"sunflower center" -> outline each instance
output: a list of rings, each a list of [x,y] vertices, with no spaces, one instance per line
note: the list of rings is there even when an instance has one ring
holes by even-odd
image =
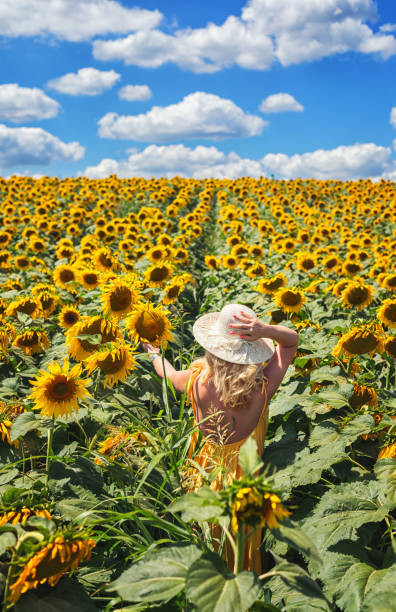
[[[175,285],[175,286],[169,288],[167,295],[168,298],[172,299],[177,297],[181,291],[181,287],[179,285]]]
[[[67,323],[72,324],[76,323],[78,320],[78,316],[76,313],[72,312],[66,312],[64,315],[64,319]]]
[[[131,305],[132,301],[132,294],[129,288],[125,287],[118,287],[114,290],[113,290],[110,296],[110,304],[112,311],[122,311],[126,309]]]
[[[146,339],[150,342],[154,341],[156,338],[162,334],[164,330],[164,326],[161,320],[156,318],[151,314],[147,312],[143,312],[139,317],[136,324],[136,329],[141,337]]]
[[[396,322],[396,303],[394,303],[387,306],[384,311],[384,314],[387,319],[393,323]]]
[[[150,274],[150,280],[157,281],[163,281],[167,279],[169,275],[169,269],[165,266],[161,266],[163,267],[157,267],[152,270]]]
[[[98,278],[96,274],[94,273],[88,273],[84,275],[84,281],[89,285],[96,285],[98,281]]]
[[[63,401],[73,396],[75,389],[75,385],[73,381],[68,379],[63,376],[56,376],[54,380],[48,389],[48,394],[49,398],[53,401]]]
[[[102,372],[106,374],[113,374],[118,372],[124,367],[126,356],[124,352],[117,352],[116,354],[114,353],[107,355],[106,359],[100,362],[99,366]]]
[[[304,270],[309,270],[315,267],[315,262],[311,259],[308,258],[301,261],[301,265]]]
[[[360,265],[352,262],[348,262],[345,267],[345,268],[349,273],[353,273],[352,274],[357,272],[360,271],[361,267]]]
[[[19,346],[30,347],[35,346],[38,342],[38,336],[37,332],[32,332],[30,333],[28,332],[24,334],[18,339],[18,344]]]
[[[22,304],[18,306],[17,311],[24,313],[29,315],[34,312],[37,306],[35,302],[31,300],[27,300]]]
[[[371,331],[364,335],[359,332],[345,342],[345,346],[346,350],[352,354],[363,354],[375,350],[378,344],[378,340],[374,334]]]
[[[386,284],[387,286],[392,288],[395,287],[396,287],[396,275],[393,275],[393,276],[387,279]]]
[[[355,305],[359,305],[365,302],[369,297],[369,293],[366,287],[352,287],[347,293],[347,299],[350,304]]]
[[[99,258],[100,263],[106,268],[110,268],[111,269],[113,265],[112,259],[108,256],[107,255],[102,253]]]
[[[282,296],[282,303],[288,306],[294,306],[299,304],[301,300],[301,297],[299,293],[297,293],[290,291],[285,291]]]
[[[65,269],[60,272],[60,280],[64,283],[66,283],[72,281],[74,278],[74,274],[72,270]]]
[[[283,285],[283,281],[282,278],[277,278],[279,279],[276,279],[268,281],[265,282],[264,285],[267,289],[272,291],[276,289],[281,287]]]

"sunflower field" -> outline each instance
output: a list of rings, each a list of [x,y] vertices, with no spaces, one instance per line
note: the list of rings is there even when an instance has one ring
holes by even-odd
[[[396,556],[396,184],[389,182],[250,179],[121,179],[114,176],[102,180],[13,177],[0,180],[0,573],[2,610],[19,612],[172,611],[224,612],[295,611],[395,612]],[[196,317],[235,302],[250,306],[266,323],[287,325],[299,332],[298,352],[271,404],[265,454],[259,458],[253,438],[244,443],[239,457],[244,477],[215,492],[209,485],[223,467],[199,474],[205,485],[194,493],[189,486],[202,437],[193,453],[189,452],[192,435],[196,432],[187,393],[176,392],[169,380],[158,377],[139,340],[153,344],[178,369],[186,369],[201,353],[191,334]],[[263,527],[264,574],[243,570],[243,553],[247,532]],[[233,572],[223,560],[226,545],[233,547]]]

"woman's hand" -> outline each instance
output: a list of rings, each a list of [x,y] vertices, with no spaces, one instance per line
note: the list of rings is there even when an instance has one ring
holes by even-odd
[[[141,341],[140,343],[144,351],[148,353],[160,353],[160,349],[158,347],[154,347],[152,344],[145,342]]]
[[[234,315],[235,320],[241,323],[229,324],[229,327],[233,330],[229,333],[234,334],[239,334],[242,339],[250,341],[254,341],[260,338],[265,337],[265,328],[266,326],[258,317],[250,315],[241,311],[240,316]]]

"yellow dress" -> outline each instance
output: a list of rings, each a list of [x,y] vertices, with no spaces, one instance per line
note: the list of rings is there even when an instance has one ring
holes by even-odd
[[[208,473],[219,464],[223,467],[225,474],[220,474],[210,483],[210,488],[214,490],[222,490],[224,475],[228,483],[243,476],[243,472],[238,462],[240,448],[252,434],[256,441],[259,455],[263,454],[268,421],[268,404],[266,394],[266,385],[268,380],[264,378],[262,392],[265,396],[265,403],[256,426],[250,434],[238,442],[220,445],[208,439],[204,443],[200,451],[193,457],[193,461]],[[246,542],[243,569],[253,571],[260,575],[262,571],[261,553],[259,549],[262,539],[262,529],[257,529]],[[197,423],[196,410],[193,394],[193,385],[201,371],[202,365],[191,365],[192,372],[187,388],[187,402],[191,402],[194,416],[194,423]],[[197,491],[202,484],[202,476],[196,468],[192,483],[189,487],[190,491]],[[231,571],[233,570],[233,557],[232,548],[227,540],[227,546],[225,552],[226,561]],[[199,432],[197,431],[193,434],[189,450],[189,458],[191,459],[199,437]],[[213,525],[211,530],[213,539],[219,538],[221,533],[219,525]],[[246,526],[246,532],[250,531],[250,527]]]

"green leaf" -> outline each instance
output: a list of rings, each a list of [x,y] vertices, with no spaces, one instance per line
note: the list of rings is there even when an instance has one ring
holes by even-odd
[[[187,577],[186,586],[186,595],[196,607],[197,612],[246,612],[256,600],[260,592],[260,584],[256,576],[253,572],[244,571],[236,575],[231,573],[221,558],[216,553],[206,553],[190,567]]]
[[[8,483],[12,480],[17,476],[19,475],[19,470],[15,468],[12,468],[0,473],[0,485],[3,485]]]
[[[309,597],[322,599],[326,601],[326,599],[322,591],[319,586],[299,565],[281,560],[270,573],[279,576],[284,583],[290,588],[303,594]]]
[[[182,519],[186,522],[194,521],[211,520],[221,515],[224,510],[224,504],[220,495],[215,491],[206,486],[204,486],[195,493],[188,493],[171,504],[168,509],[171,513],[182,511]]]
[[[347,570],[343,577],[338,590],[335,594],[335,598],[339,607],[348,610],[348,612],[360,612],[363,601],[367,593],[387,572],[387,570],[378,570],[371,566],[364,563],[356,563]]]
[[[294,523],[288,520],[284,520],[279,525],[278,529],[273,529],[272,533],[276,539],[286,543],[291,547],[300,552],[308,558],[312,558],[320,562],[321,558],[315,545],[309,537]]]
[[[374,467],[374,471],[378,479],[383,486],[383,491],[389,501],[392,505],[396,505],[396,459],[392,458],[385,458],[377,461]]]
[[[139,602],[148,602],[167,601],[175,596],[185,588],[187,573],[190,567],[202,554],[200,549],[194,545],[185,546],[179,545],[155,551],[148,557],[133,565],[128,569],[115,581],[109,585],[108,590],[115,591],[126,601]]]
[[[240,449],[238,461],[245,475],[254,475],[257,471],[263,464],[258,453],[257,443],[253,436],[250,436]]]
[[[0,555],[7,551],[7,547],[13,547],[17,539],[16,530],[10,525],[5,525],[0,528]]]
[[[23,595],[13,609],[13,612],[99,612],[94,603],[89,597],[81,585],[75,580],[67,578],[62,578],[56,586],[51,588],[47,594],[40,598],[34,591],[29,591]]]
[[[40,416],[35,414],[32,412],[26,412],[19,415],[15,420],[12,425],[10,433],[10,437],[11,441],[15,441],[20,436],[24,436],[28,432],[39,427],[41,424],[41,420]]]
[[[386,505],[381,505],[378,499],[379,485],[376,481],[364,480],[345,483],[333,487],[322,496],[313,513],[303,524],[303,528],[313,540],[321,553],[325,551],[328,547],[344,539],[348,539],[353,541],[357,539],[357,529],[366,523],[374,523],[382,521],[389,509]]]
[[[396,566],[392,565],[374,585],[372,585],[363,603],[361,610],[361,612],[395,612],[395,595],[396,573]]]

